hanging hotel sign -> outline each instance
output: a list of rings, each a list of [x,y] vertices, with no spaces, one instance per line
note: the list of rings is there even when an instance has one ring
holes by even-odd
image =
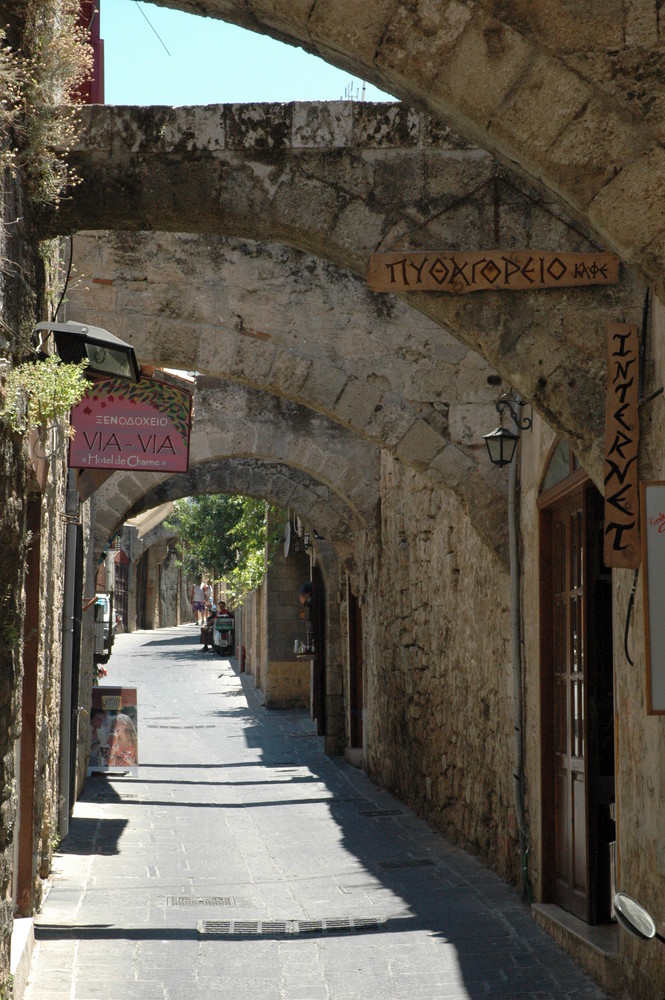
[[[188,468],[192,397],[186,390],[161,382],[143,379],[136,383],[124,379],[104,378],[90,383],[85,396],[72,411],[71,424],[75,433],[69,448],[69,467],[107,471],[128,470],[162,472],[186,472]]]
[[[370,256],[368,279],[371,290],[382,292],[433,291],[461,294],[486,290],[513,291],[562,287],[616,284],[619,280],[619,258],[608,252],[586,253],[558,252],[527,250],[489,250],[474,252],[440,251],[375,253]]]
[[[638,465],[639,417],[638,409],[639,351],[638,327],[633,324],[610,323],[608,329],[608,368],[605,431],[604,487],[605,495],[604,560],[607,567],[638,568],[641,560],[639,520]]]

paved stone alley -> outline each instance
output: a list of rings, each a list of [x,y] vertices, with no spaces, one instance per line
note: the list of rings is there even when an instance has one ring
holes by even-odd
[[[37,920],[35,949],[26,1000],[407,1000],[476,999],[601,1000],[604,996],[533,922],[517,895],[478,862],[449,845],[402,805],[341,759],[327,759],[307,713],[264,710],[249,678],[236,673],[233,662],[200,652],[197,629],[192,625],[117,637],[106,684],[138,687],[140,775],[90,776],[58,855],[45,904]]]

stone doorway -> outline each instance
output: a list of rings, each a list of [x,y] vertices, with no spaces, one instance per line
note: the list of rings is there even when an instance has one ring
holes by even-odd
[[[541,635],[541,719],[543,738],[543,862],[545,890],[549,899],[589,923],[601,923],[610,919],[610,843],[615,839],[611,808],[614,798],[614,718],[611,603],[611,573],[603,565],[603,498],[565,445],[560,445],[551,460],[540,497]]]

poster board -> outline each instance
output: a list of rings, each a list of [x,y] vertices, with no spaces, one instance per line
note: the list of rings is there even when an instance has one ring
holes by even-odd
[[[642,529],[643,581],[645,647],[646,653],[647,711],[649,715],[665,714],[665,482],[641,482],[640,487]]]
[[[127,773],[138,774],[139,756],[137,689],[106,686],[94,686],[92,690],[92,699],[90,717],[90,755],[88,767],[88,775],[101,772],[108,773]]]

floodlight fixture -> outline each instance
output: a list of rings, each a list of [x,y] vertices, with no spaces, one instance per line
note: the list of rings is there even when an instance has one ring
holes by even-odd
[[[108,376],[125,378],[137,382],[140,377],[140,370],[133,347],[102,328],[71,321],[64,323],[41,322],[35,326],[38,351],[51,333],[53,335],[58,356],[66,363],[77,364],[87,359],[88,365],[86,371]]]

